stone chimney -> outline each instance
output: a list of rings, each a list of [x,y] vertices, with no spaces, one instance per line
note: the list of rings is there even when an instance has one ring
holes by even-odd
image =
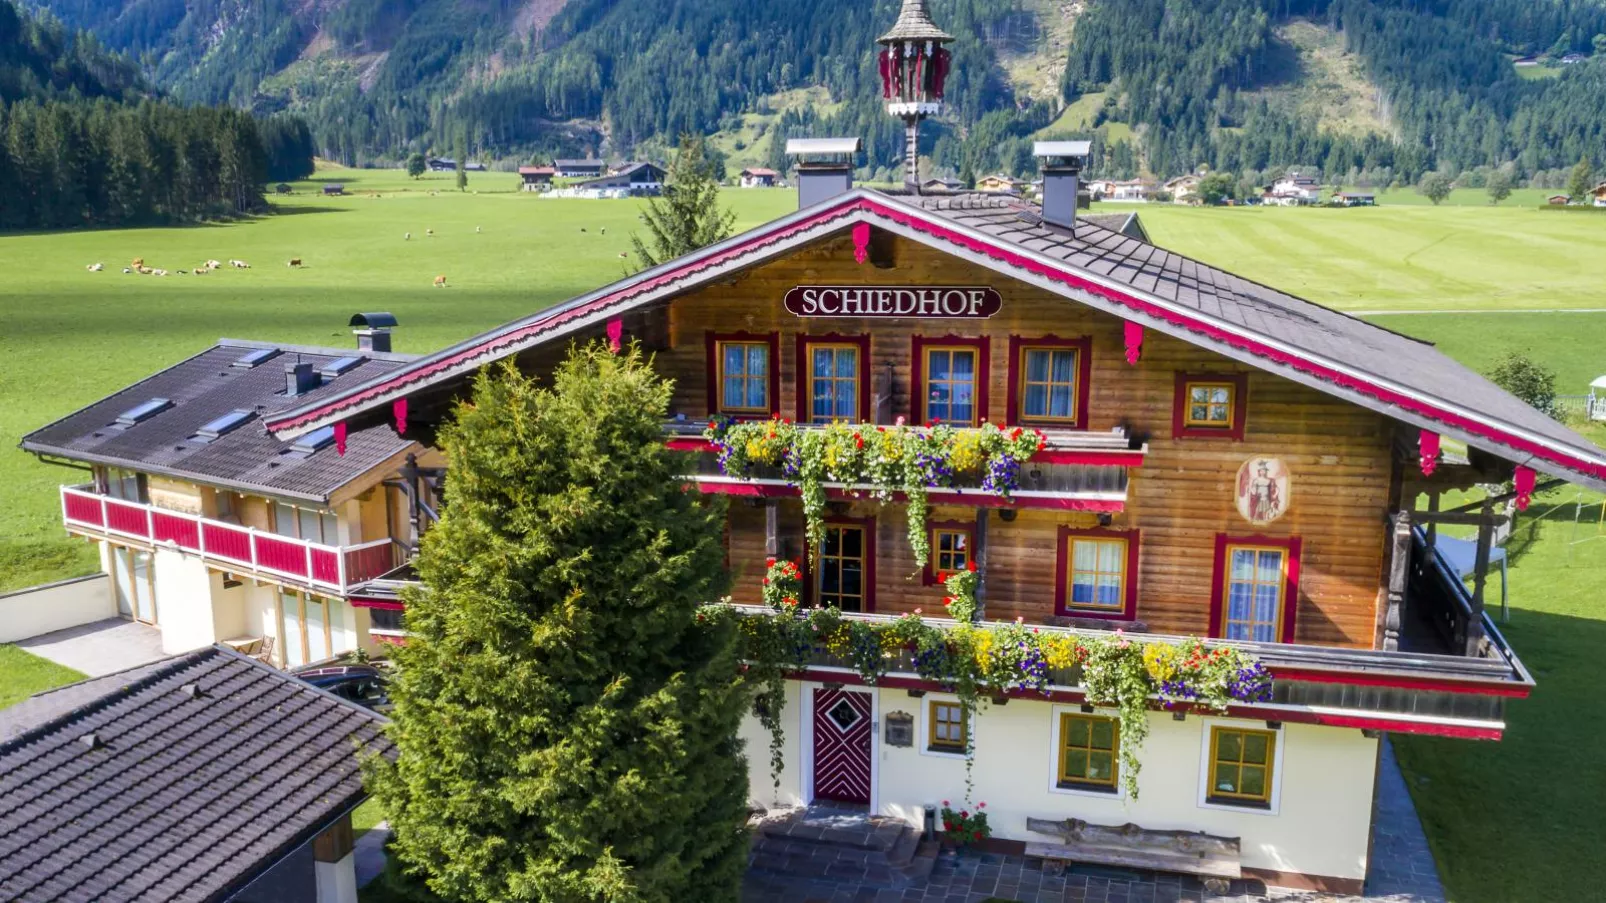
[[[1091,149],[1091,141],[1040,141],[1034,143],[1033,155],[1042,161],[1043,188],[1041,198],[1042,216],[1045,222],[1074,231],[1080,191],[1080,174]]]
[[[349,324],[357,338],[359,349],[366,352],[389,353],[391,349],[391,327],[397,326],[397,320],[391,313],[385,312],[357,313],[351,317]]]
[[[786,154],[795,160],[799,199],[799,209],[804,209],[853,189],[853,166],[863,144],[860,138],[801,138],[787,140]]]

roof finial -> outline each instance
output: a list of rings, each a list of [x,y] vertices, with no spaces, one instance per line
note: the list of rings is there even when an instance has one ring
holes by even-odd
[[[925,0],[903,0],[898,19],[891,29],[877,41],[885,46],[879,54],[879,70],[888,112],[904,120],[906,127],[904,178],[906,190],[916,194],[919,190],[918,167],[918,127],[921,120],[941,110],[945,81],[950,67],[951,55],[943,45],[954,39],[931,21]]]

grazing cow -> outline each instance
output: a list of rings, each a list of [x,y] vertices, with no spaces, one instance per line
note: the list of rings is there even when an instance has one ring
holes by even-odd
[[[607,231],[607,229],[605,226],[600,228],[600,234],[605,236]]]
[[[628,252],[621,251],[618,256],[621,259],[628,259]]]
[[[132,268],[137,270],[142,268],[145,264],[143,257],[137,257],[132,260],[131,265]]]
[[[159,269],[149,270],[150,274],[161,277],[164,277],[168,275],[168,270],[157,268]]]
[[[86,267],[86,270],[90,272],[99,272],[103,270],[103,264],[98,262]]]
[[[584,233],[588,230],[584,227],[580,227],[579,232]]]
[[[193,275],[204,275],[212,271],[208,268],[204,267],[198,267],[193,270]]]
[[[144,266],[137,267],[137,273],[144,275],[152,275],[154,272],[152,268]]]
[[[133,272],[132,269],[128,267],[124,267],[122,271],[123,274],[130,274]]]
[[[434,280],[434,287],[447,287],[447,277],[444,275],[437,275]]]
[[[229,263],[233,268],[246,269],[250,268],[249,264],[242,260],[234,259],[229,261]]]
[[[434,230],[431,228],[426,228],[426,237],[434,237]]]
[[[299,258],[291,258],[287,263],[288,267],[297,268],[303,266],[303,259],[298,257]]]
[[[407,231],[404,235],[404,241],[410,241],[411,237],[411,233]]]
[[[209,259],[206,263],[206,268],[209,270],[214,270],[222,266],[221,262],[215,259]]]
[[[477,225],[475,231],[478,234],[482,232],[482,231],[481,227]]]

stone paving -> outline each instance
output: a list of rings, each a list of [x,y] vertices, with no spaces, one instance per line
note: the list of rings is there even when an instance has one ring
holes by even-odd
[[[16,642],[15,646],[91,677],[107,675],[163,658],[161,632],[156,628],[133,621],[111,618],[44,634]]]
[[[1366,887],[1368,899],[1401,903],[1445,903],[1445,895],[1427,839],[1390,742],[1384,739],[1380,767],[1377,808],[1374,818],[1371,857]]]

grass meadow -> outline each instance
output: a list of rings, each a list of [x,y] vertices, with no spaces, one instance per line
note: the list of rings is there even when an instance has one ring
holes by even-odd
[[[358,310],[390,310],[399,317],[397,350],[425,352],[616,279],[624,273],[640,202],[543,199],[517,190],[518,178],[506,173],[470,174],[470,193],[457,193],[450,172],[412,181],[400,172],[329,170],[273,202],[276,214],[244,222],[197,227],[0,235],[0,361],[0,591],[93,570],[92,546],[62,536],[56,486],[80,475],[37,462],[14,447],[22,434],[226,336],[350,347],[346,318]],[[1523,191],[1496,208],[1478,191],[1466,190],[1436,208],[1410,191],[1384,192],[1377,209],[1202,209],[1156,205],[1101,205],[1104,210],[1137,209],[1157,244],[1441,345],[1448,353],[1481,370],[1509,350],[1523,350],[1557,370],[1562,392],[1579,395],[1606,367],[1606,282],[1600,276],[1606,214],[1538,210],[1544,192]],[[1569,509],[1534,519],[1513,547],[1511,640],[1540,683],[1532,699],[1511,704],[1508,739],[1496,744],[1397,737],[1397,745],[1454,901],[1591,898],[1606,879],[1587,838],[1598,835],[1603,773],[1593,757],[1606,708],[1595,691],[1597,650],[1606,644],[1606,613],[1597,592],[1606,582],[1606,535],[1593,526],[1597,507],[1585,510],[1586,533],[1574,534]],[[793,208],[792,191],[730,191],[723,195],[744,229]],[[247,260],[252,269],[160,278],[120,273],[135,256],[168,270],[188,269],[209,258]],[[0,646],[0,671],[46,679],[14,649]],[[324,182],[343,183],[346,197],[322,197]],[[450,288],[431,286],[443,274]]]

